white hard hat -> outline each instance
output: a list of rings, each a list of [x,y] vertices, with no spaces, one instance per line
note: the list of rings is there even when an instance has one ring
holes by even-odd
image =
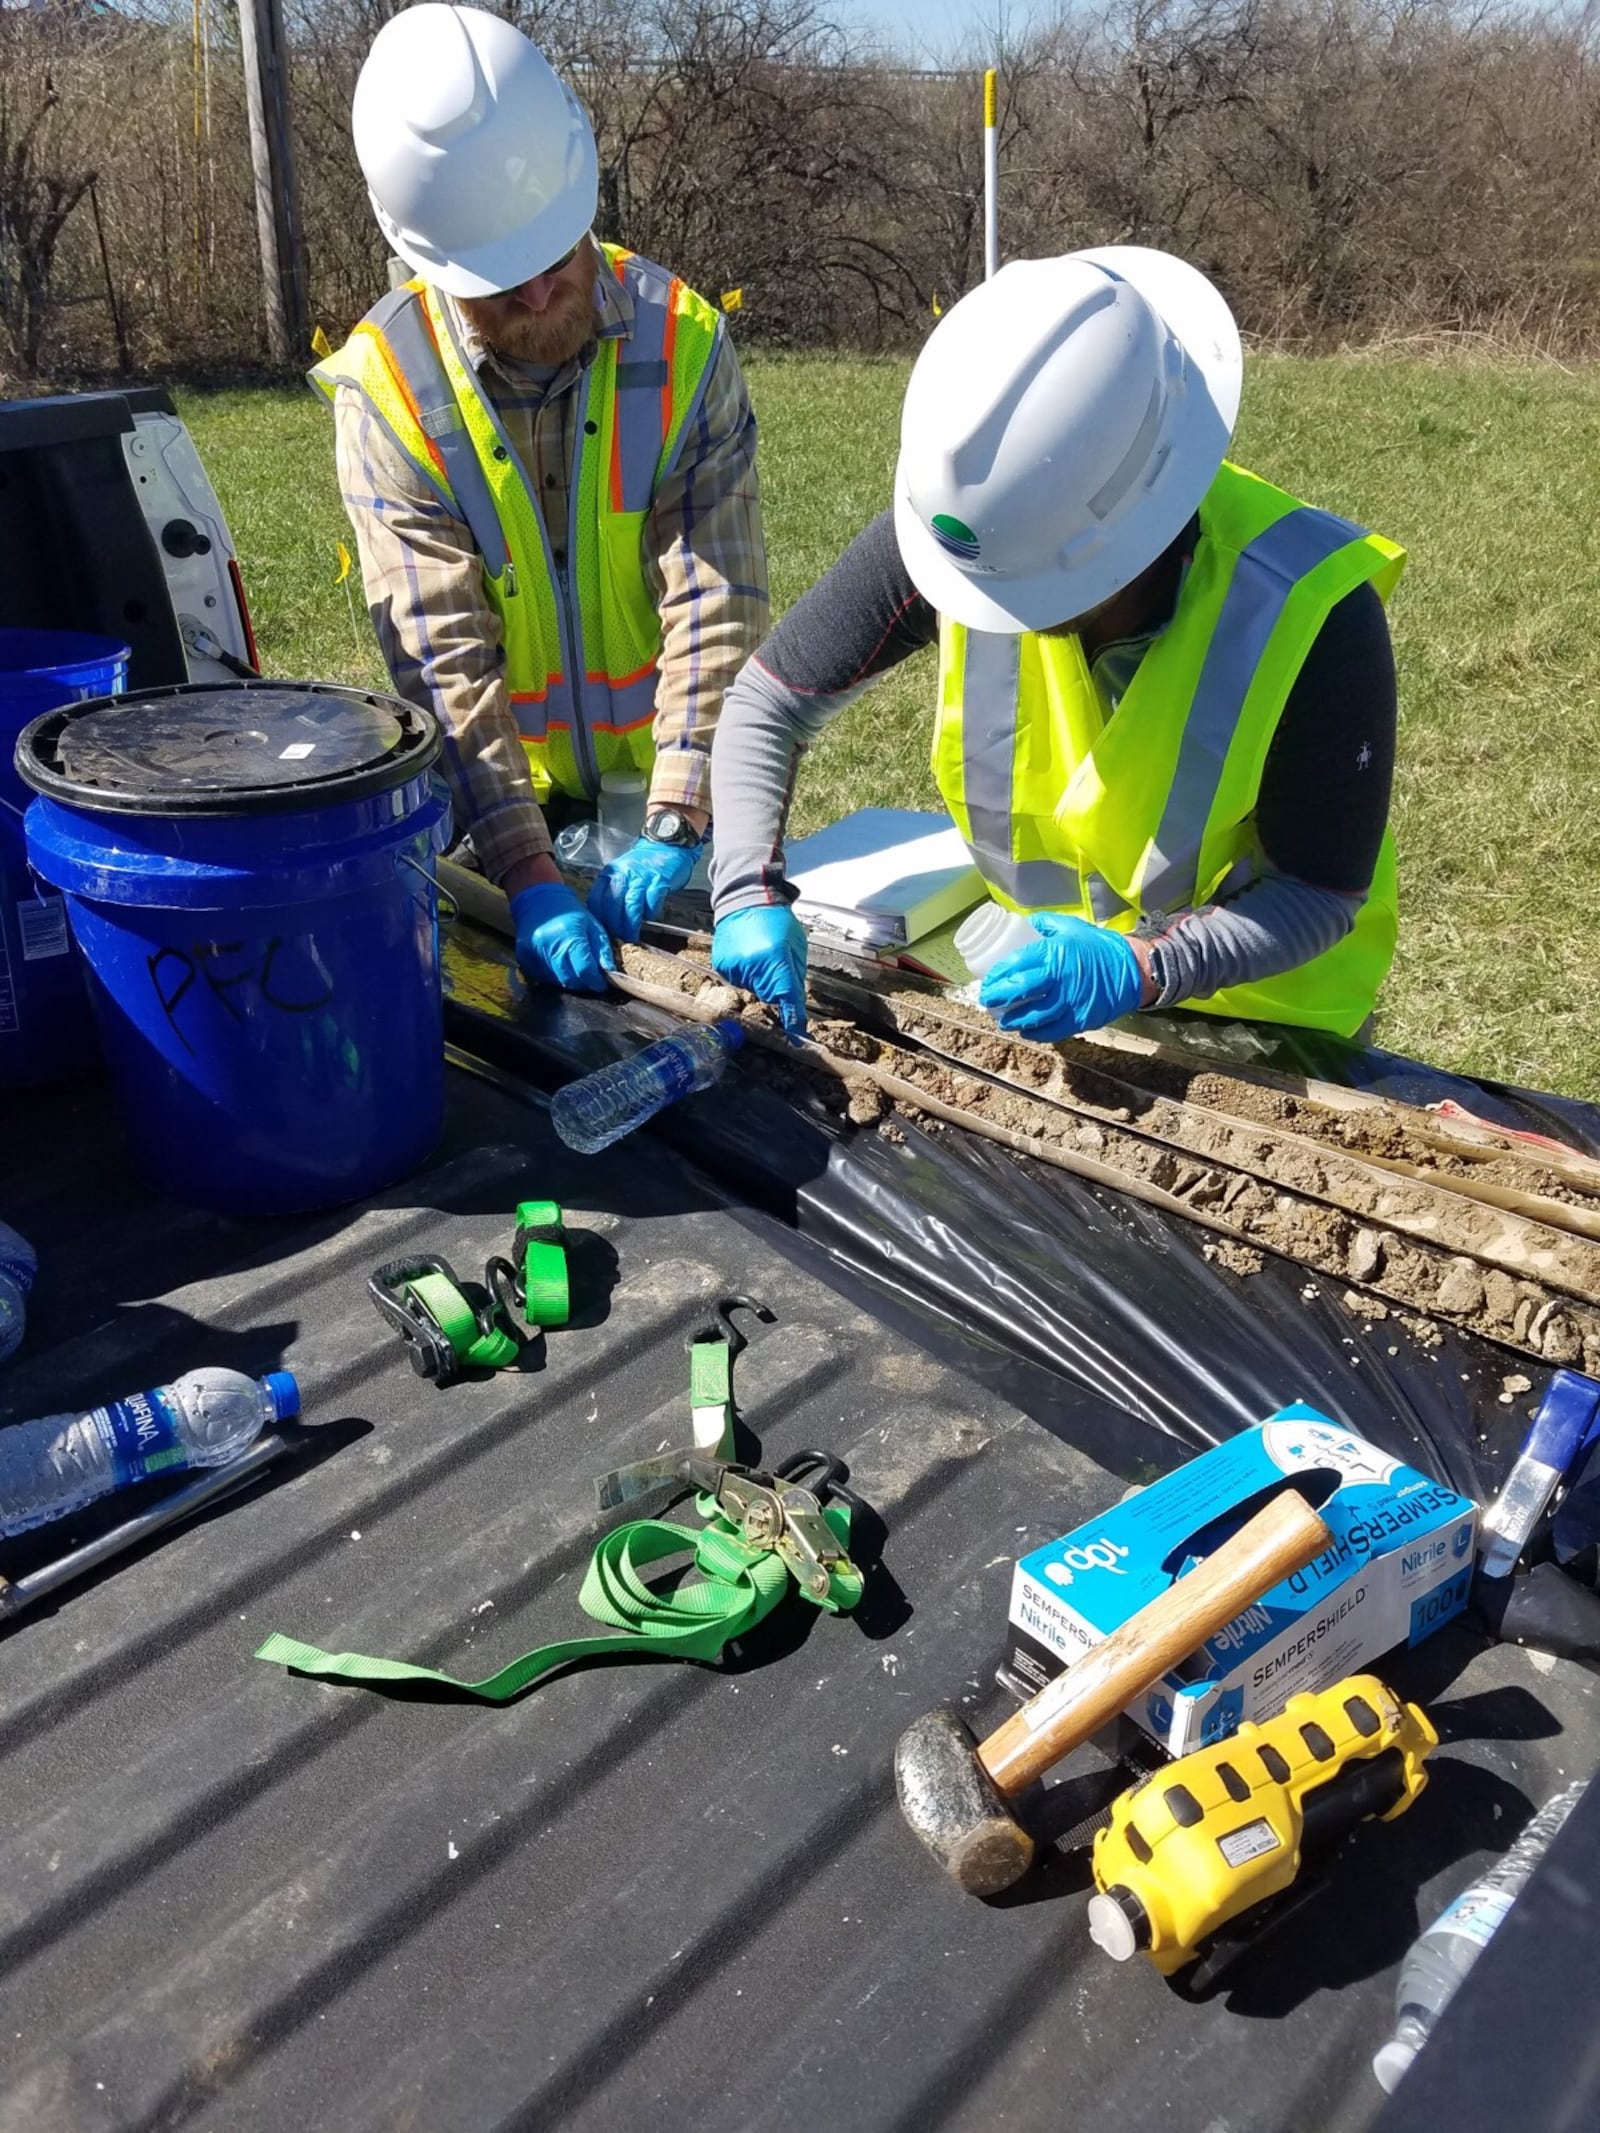
[[[1224,298],[1200,272],[1171,255],[1142,247],[1105,247],[1045,260],[1012,262],[961,300],[940,320],[916,361],[905,397],[895,488],[895,524],[903,561],[919,590],[939,612],[971,628],[1002,633],[1040,630],[1083,615],[1129,583],[1180,535],[1223,463],[1237,412],[1243,368],[1238,330]]]
[[[426,281],[454,296],[479,297],[507,290],[545,271],[586,234],[596,214],[598,179],[593,131],[573,92],[560,81],[536,46],[512,24],[479,8],[423,2],[392,17],[379,32],[358,77],[351,114],[354,143],[379,225],[395,251]]]

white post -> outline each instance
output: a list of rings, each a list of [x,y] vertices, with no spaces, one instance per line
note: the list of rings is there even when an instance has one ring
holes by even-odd
[[[997,73],[992,69],[986,71],[984,82],[984,229],[985,279],[993,278],[999,266],[998,207]]]

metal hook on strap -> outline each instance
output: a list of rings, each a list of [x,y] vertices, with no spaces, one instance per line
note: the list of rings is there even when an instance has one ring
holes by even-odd
[[[735,1323],[731,1315],[736,1310],[749,1310],[764,1324],[775,1323],[776,1314],[768,1307],[744,1294],[725,1296],[714,1306],[714,1316],[707,1319],[685,1336],[685,1347],[691,1349],[698,1343],[719,1342],[726,1344],[730,1361],[737,1357],[748,1344],[748,1337]]]
[[[776,1314],[763,1304],[745,1295],[730,1295],[717,1302],[714,1315],[689,1332],[685,1342],[690,1358],[693,1440],[697,1451],[727,1459],[732,1456],[734,1440],[731,1365],[748,1343],[747,1337],[731,1316],[735,1310],[750,1310],[762,1323],[774,1323]]]

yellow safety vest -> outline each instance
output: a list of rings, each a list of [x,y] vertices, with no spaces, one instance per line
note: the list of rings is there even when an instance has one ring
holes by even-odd
[[[644,524],[659,481],[668,472],[695,407],[714,352],[719,317],[709,304],[664,269],[616,246],[602,245],[600,255],[634,301],[632,335],[601,339],[579,385],[565,570],[556,569],[536,498],[492,404],[460,345],[448,311],[436,291],[415,281],[383,298],[357,325],[346,344],[309,373],[313,385],[331,400],[340,384],[354,385],[408,458],[468,527],[483,558],[485,591],[502,624],[509,695],[540,800],[554,788],[574,796],[593,795],[606,771],[650,768],[661,624],[641,553]]]
[[[1013,909],[1060,909],[1127,932],[1143,918],[1199,907],[1247,882],[1262,863],[1254,820],[1263,766],[1294,681],[1330,610],[1364,582],[1387,601],[1405,565],[1403,549],[1225,462],[1200,507],[1200,538],[1172,620],[1148,648],[1115,712],[1107,716],[1077,636],[982,634],[941,619],[939,699],[932,766],[943,797],[997,900]],[[1371,886],[1351,933],[1331,949],[1292,971],[1185,1003],[1211,1013],[1354,1033],[1369,1015],[1394,954],[1398,918],[1394,846],[1387,829]]]

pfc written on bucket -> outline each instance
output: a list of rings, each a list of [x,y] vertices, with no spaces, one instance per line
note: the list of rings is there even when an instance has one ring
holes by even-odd
[[[127,1130],[143,1166],[160,1189],[226,1213],[284,1213],[337,1204],[382,1188],[426,1158],[443,1126],[444,1068],[435,858],[448,837],[448,799],[432,774],[442,746],[431,716],[391,698],[327,685],[252,682],[151,691],[62,707],[31,723],[19,742],[18,769],[37,795],[26,818],[29,865],[63,895],[88,967],[101,1039]]]

